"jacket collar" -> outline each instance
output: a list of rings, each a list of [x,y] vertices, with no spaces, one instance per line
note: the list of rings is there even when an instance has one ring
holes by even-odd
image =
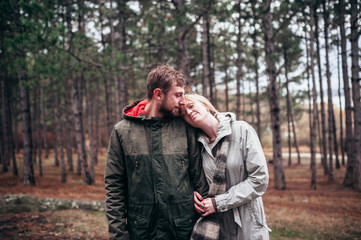
[[[232,121],[235,121],[236,119],[235,114],[230,112],[219,112],[221,113],[217,113],[215,116],[219,122],[217,133],[217,136],[214,142],[210,144],[209,145],[211,148],[211,149],[215,146],[216,146],[219,141],[223,138],[227,136],[231,135],[232,131],[231,126]],[[207,141],[204,135],[200,134],[198,138],[198,141],[202,143],[204,146],[208,146],[208,142]]]

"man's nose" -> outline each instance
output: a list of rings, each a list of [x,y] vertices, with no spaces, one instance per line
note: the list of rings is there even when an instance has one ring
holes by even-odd
[[[180,96],[179,104],[181,105],[185,105],[185,100],[183,95],[181,98]]]

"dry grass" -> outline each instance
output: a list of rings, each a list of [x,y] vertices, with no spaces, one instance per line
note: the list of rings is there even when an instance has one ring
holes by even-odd
[[[346,171],[344,166],[340,169],[334,169],[335,182],[329,182],[328,177],[323,174],[323,170],[319,163],[317,171],[317,190],[310,190],[311,173],[309,167],[309,159],[303,158],[301,165],[285,166],[288,159],[284,158],[284,169],[287,189],[282,191],[274,190],[273,175],[273,166],[269,164],[270,180],[270,185],[263,198],[268,225],[272,230],[271,239],[361,239],[361,194],[341,185]],[[63,210],[59,211],[38,213],[30,212],[22,213],[0,214],[0,238],[7,239],[107,239],[107,225],[104,213],[75,210]],[[105,196],[103,177],[105,162],[105,153],[103,152],[96,167],[96,180],[94,185],[89,186],[84,184],[81,177],[73,173],[68,173],[66,184],[60,184],[60,168],[54,166],[53,154],[43,162],[44,175],[39,178],[37,169],[38,165],[35,165],[36,182],[37,186],[24,188],[21,177],[13,177],[11,171],[0,174],[0,196],[21,193],[35,195],[41,197],[53,197],[80,200],[104,200]],[[17,155],[19,165],[22,160],[21,155]],[[270,154],[265,155],[270,159]]]

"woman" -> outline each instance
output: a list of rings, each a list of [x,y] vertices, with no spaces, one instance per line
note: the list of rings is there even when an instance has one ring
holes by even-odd
[[[202,151],[203,167],[209,186],[208,198],[203,199],[199,193],[195,192],[195,209],[201,216],[194,228],[191,239],[223,239],[221,240],[269,239],[269,229],[267,225],[261,196],[266,192],[269,179],[266,160],[258,137],[254,129],[247,123],[243,121],[236,121],[234,113],[219,113],[205,97],[195,94],[185,95],[186,103],[182,110],[182,115],[189,124],[200,129],[198,141],[202,143]]]

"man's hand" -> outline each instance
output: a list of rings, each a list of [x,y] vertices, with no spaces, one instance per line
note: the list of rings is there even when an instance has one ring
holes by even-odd
[[[201,214],[202,210],[203,212],[202,205],[203,198],[198,192],[194,191],[194,206],[197,213]]]

